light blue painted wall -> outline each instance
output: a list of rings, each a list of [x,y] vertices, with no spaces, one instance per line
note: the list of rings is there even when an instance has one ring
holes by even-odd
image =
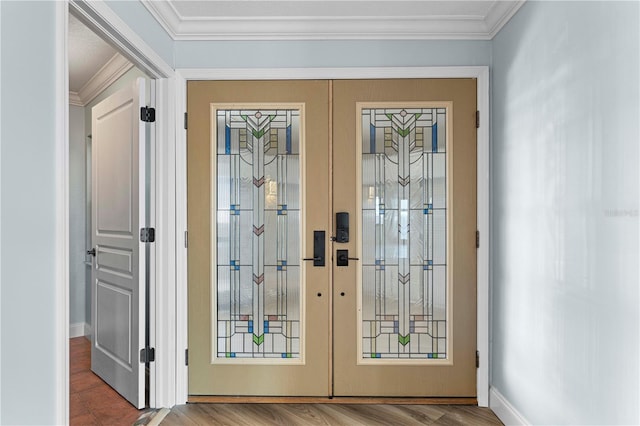
[[[77,106],[69,106],[69,238],[69,324],[86,323],[90,322],[85,312],[87,279],[86,274],[88,267],[84,262],[86,258],[86,158],[86,140],[84,108]]]
[[[56,366],[55,349],[60,342],[55,341],[56,306],[55,223],[55,167],[54,160],[55,138],[55,45],[55,2],[20,2],[2,1],[0,5],[1,107],[0,168],[0,289],[1,293],[0,312],[0,369],[1,375],[0,424],[52,424],[55,420],[56,389],[55,384]]]
[[[344,40],[342,41],[175,41],[175,68],[231,68],[236,67],[259,68],[312,67],[407,66],[489,65],[491,58],[491,41],[418,41]]]
[[[106,4],[132,29],[171,67],[174,63],[174,41],[143,5],[140,1],[105,0]]]
[[[639,219],[639,49],[639,2],[536,2],[528,1],[494,39],[493,58],[492,224],[493,228],[493,347],[492,384],[533,424],[639,424]]]

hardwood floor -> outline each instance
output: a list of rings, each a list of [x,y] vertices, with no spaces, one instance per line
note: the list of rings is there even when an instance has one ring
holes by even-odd
[[[166,426],[199,425],[345,425],[351,426],[364,425],[503,425],[491,410],[475,406],[453,405],[320,404],[234,404],[189,404],[174,407],[161,423]],[[79,426],[98,425],[122,425],[145,424],[151,419],[140,419],[147,411],[136,409],[90,370],[90,342],[84,337],[70,339],[70,424]]]
[[[70,339],[70,424],[79,426],[98,425],[133,425],[145,411],[137,409],[129,403],[91,371],[90,348],[90,341],[83,337]]]
[[[503,425],[490,409],[475,406],[403,405],[298,404],[188,404],[174,407],[160,424],[165,426],[200,425],[345,425],[353,426],[362,425],[486,425]]]

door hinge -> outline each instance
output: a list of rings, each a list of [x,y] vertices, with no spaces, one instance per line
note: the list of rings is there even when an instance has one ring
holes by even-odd
[[[185,349],[185,366],[188,366],[189,364],[189,356],[188,349]]]
[[[141,107],[140,112],[140,117],[141,121],[146,122],[155,122],[155,108],[149,107]]]
[[[140,363],[147,363],[154,362],[155,360],[155,349],[156,348],[146,347],[140,350]]]
[[[186,111],[184,114],[184,129],[187,130],[188,116]]]
[[[476,231],[475,240],[476,248],[479,248],[480,246],[480,234],[478,230]]]
[[[184,231],[184,242],[185,248],[188,248],[188,231]]]
[[[150,227],[148,228],[141,228],[140,231],[140,241],[144,243],[150,243],[155,242],[155,229]]]
[[[480,358],[479,351],[476,351],[476,368],[479,368],[480,364]]]
[[[479,128],[480,126],[480,112],[478,111],[476,111],[476,128]]]

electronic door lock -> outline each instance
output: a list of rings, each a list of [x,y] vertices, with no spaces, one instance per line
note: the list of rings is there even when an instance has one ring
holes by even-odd
[[[336,265],[339,266],[348,266],[349,264],[349,260],[359,260],[359,258],[351,257],[349,257],[348,250],[346,249],[340,249],[336,251]]]

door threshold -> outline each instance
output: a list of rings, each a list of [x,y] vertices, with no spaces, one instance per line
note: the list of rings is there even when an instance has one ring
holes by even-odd
[[[187,403],[235,404],[345,404],[376,404],[399,405],[477,405],[477,397],[303,397],[257,396],[202,396],[190,395]]]

